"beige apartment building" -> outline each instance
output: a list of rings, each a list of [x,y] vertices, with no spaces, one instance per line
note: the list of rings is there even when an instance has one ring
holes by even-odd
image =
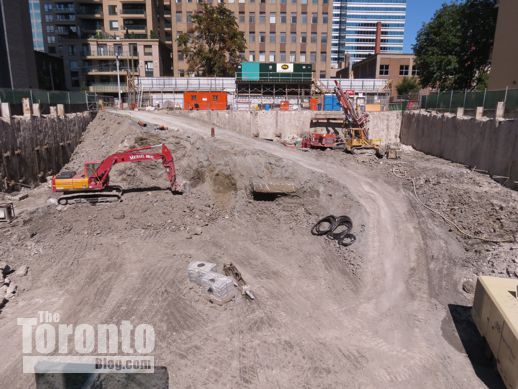
[[[312,63],[315,70],[314,76],[323,78],[333,76],[336,69],[332,71],[330,67],[331,28],[333,18],[332,1],[326,0],[226,0],[225,4],[236,16],[240,29],[244,34],[247,44],[247,50],[242,54],[245,61],[269,62],[287,62]],[[176,39],[179,34],[193,31],[192,17],[200,5],[197,0],[165,0],[164,4],[165,20],[165,31],[166,43],[172,46],[173,55],[173,68],[175,77],[187,75],[187,64],[182,55],[178,50]]]
[[[515,89],[518,88],[518,39],[516,39],[517,26],[516,25],[518,14],[518,1],[514,0],[499,0],[499,9],[492,56],[492,64],[489,81],[489,90],[501,90],[507,88]]]
[[[70,89],[83,89],[100,93],[114,93],[118,91],[117,74],[120,78],[123,92],[130,76],[159,76],[172,74],[171,51],[165,44],[165,34],[161,27],[164,23],[163,1],[143,0],[44,0],[42,10],[42,22],[47,42],[48,53],[63,57],[64,61],[67,85]],[[117,72],[117,57],[119,61],[119,69]]]

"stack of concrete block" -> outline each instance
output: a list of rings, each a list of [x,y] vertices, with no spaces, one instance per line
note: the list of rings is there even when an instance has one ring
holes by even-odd
[[[189,280],[194,283],[201,286],[203,291],[206,293],[209,300],[221,305],[232,300],[235,296],[235,288],[233,279],[217,272],[217,265],[210,262],[200,261],[190,262],[187,272]]]
[[[201,286],[202,285],[201,280],[202,276],[209,272],[215,272],[218,266],[214,263],[201,261],[196,261],[190,263],[188,267],[188,275],[189,281],[193,282]]]
[[[210,300],[221,305],[230,301],[235,297],[235,288],[233,280],[231,278],[215,272],[209,272],[202,276],[201,282],[204,289],[208,294]]]

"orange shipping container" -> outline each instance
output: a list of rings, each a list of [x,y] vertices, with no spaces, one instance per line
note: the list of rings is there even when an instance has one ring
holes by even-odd
[[[289,109],[289,101],[281,101],[280,104],[280,110],[284,111],[288,111]]]
[[[184,110],[227,110],[227,92],[184,92]]]

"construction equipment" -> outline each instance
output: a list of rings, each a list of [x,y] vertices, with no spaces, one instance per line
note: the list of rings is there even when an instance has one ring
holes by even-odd
[[[338,141],[337,135],[333,133],[322,134],[317,132],[315,132],[307,136],[303,137],[301,144],[301,148],[305,149],[312,148],[326,149],[329,148],[333,149],[333,148],[337,147]]]
[[[518,280],[510,278],[501,278],[485,276],[480,276],[477,281],[472,312],[473,320],[479,332],[485,340],[490,352],[495,359],[497,368],[507,388],[514,389],[518,387],[518,289]]]
[[[122,196],[122,188],[119,186],[113,186],[109,185],[109,174],[113,166],[120,163],[131,163],[157,160],[161,160],[166,172],[167,177],[173,192],[181,192],[180,186],[176,180],[176,172],[173,157],[169,149],[164,143],[160,145],[150,146],[127,150],[110,155],[101,162],[86,162],[84,166],[84,173],[80,175],[70,171],[65,171],[57,175],[52,178],[52,191],[65,193],[58,200],[59,204],[64,205],[73,203],[88,202],[92,203],[120,201]],[[145,151],[161,147],[161,152],[145,152]]]
[[[381,149],[381,139],[369,139],[367,125],[369,120],[369,116],[366,112],[361,114],[355,110],[347,94],[342,89],[338,80],[335,80],[335,93],[340,104],[344,112],[345,117],[344,124],[344,132],[345,150],[348,152],[355,153],[356,151],[369,150],[374,151],[376,155],[383,157],[383,153]]]

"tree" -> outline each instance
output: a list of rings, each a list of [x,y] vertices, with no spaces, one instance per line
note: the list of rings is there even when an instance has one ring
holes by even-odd
[[[246,43],[243,32],[240,32],[235,15],[221,3],[216,6],[204,4],[201,10],[192,16],[194,27],[193,33],[185,33],[180,35],[177,40],[179,49],[184,55],[189,65],[189,71],[201,76],[233,76],[241,60],[241,54],[246,48]]]
[[[420,86],[416,78],[412,77],[404,77],[396,87],[398,94],[398,96],[406,96],[413,92],[415,92],[419,91],[420,87]]]
[[[417,35],[416,43],[413,47],[416,58],[415,62],[419,70],[421,85],[445,89],[471,89],[481,85],[487,78],[497,18],[496,0],[467,0],[463,3],[444,4],[435,14],[431,21],[423,26]]]

